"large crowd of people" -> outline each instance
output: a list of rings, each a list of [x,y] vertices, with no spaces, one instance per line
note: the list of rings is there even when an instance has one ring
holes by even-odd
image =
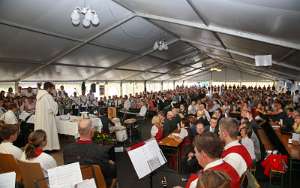
[[[182,141],[181,147],[182,163],[182,172],[190,175],[186,187],[211,187],[215,185],[235,188],[240,187],[240,180],[247,170],[253,167],[257,161],[261,161],[260,143],[255,131],[260,128],[256,121],[268,118],[272,124],[277,124],[287,131],[300,132],[300,117],[299,102],[300,96],[298,91],[292,94],[288,92],[284,93],[277,92],[274,87],[255,87],[223,86],[203,88],[199,87],[177,87],[173,90],[154,92],[146,92],[122,96],[95,97],[91,90],[86,96],[84,89],[80,95],[74,93],[72,97],[66,93],[62,85],[57,91],[53,83],[46,82],[41,90],[41,84],[35,91],[30,87],[24,93],[20,86],[14,94],[12,87],[6,92],[0,91],[0,136],[2,141],[0,145],[0,153],[12,154],[16,159],[31,162],[39,162],[46,175],[47,169],[57,166],[55,159],[45,151],[60,150],[60,145],[54,116],[69,113],[77,116],[81,111],[100,112],[102,108],[113,107],[127,111],[138,111],[137,116],[152,116],[152,126],[150,135],[159,141],[174,132],[179,133],[174,138]],[[103,146],[93,143],[92,139],[94,131],[90,120],[83,119],[79,122],[78,129],[80,136],[76,143],[68,145],[62,150],[65,164],[78,161],[82,164],[96,164],[100,165],[107,182],[111,182],[112,178],[116,177],[115,161],[109,150]],[[13,145],[19,135],[21,121],[18,116],[24,111],[35,114],[34,131],[29,134],[26,146],[21,149]],[[110,121],[113,123],[123,121],[122,117],[117,121]]]

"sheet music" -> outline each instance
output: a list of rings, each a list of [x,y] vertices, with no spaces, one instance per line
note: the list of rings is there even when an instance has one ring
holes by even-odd
[[[81,182],[77,184],[76,184],[75,188],[97,188],[97,186],[96,186],[94,178],[90,179],[83,180],[83,182]]]
[[[166,159],[158,145],[156,140],[152,138],[152,139],[147,140],[146,143],[148,149],[149,147],[150,151],[151,151],[156,154],[154,155],[157,156],[159,160],[161,165],[165,164],[167,160]]]
[[[147,155],[147,154],[143,147],[139,147],[139,148],[129,151],[128,154],[131,160],[135,170],[137,174],[139,179],[151,173],[151,170],[147,162],[148,161],[142,158]]]
[[[73,188],[74,186],[75,185],[83,181],[79,163],[77,162],[78,163],[74,163],[66,165],[60,166],[47,170],[49,179],[49,187],[52,188]]]
[[[16,173],[14,172],[7,172],[9,173],[4,173],[0,174],[0,188],[14,188],[15,186],[16,177]]]
[[[149,174],[167,162],[155,139],[149,139],[149,140],[145,142],[145,144],[135,149],[128,151],[128,154],[134,167],[139,179],[140,179]]]

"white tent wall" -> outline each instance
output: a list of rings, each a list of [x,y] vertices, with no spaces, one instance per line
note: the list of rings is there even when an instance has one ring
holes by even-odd
[[[15,82],[0,82],[0,91],[4,91],[7,92],[10,87],[13,88],[14,92],[15,90]]]
[[[173,90],[174,88],[174,82],[172,81],[164,81],[163,84],[163,88],[161,89],[166,90]]]
[[[161,82],[147,81],[146,84],[146,90],[149,92],[157,92],[162,90],[162,87]]]

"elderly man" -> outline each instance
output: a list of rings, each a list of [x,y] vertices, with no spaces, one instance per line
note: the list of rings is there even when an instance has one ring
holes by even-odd
[[[112,183],[112,179],[116,177],[116,167],[114,162],[110,159],[109,155],[109,151],[111,147],[101,145],[93,143],[92,138],[94,134],[94,130],[92,126],[92,123],[90,119],[84,119],[79,122],[78,130],[80,137],[76,143],[69,144],[64,148],[63,155],[65,164],[73,163],[74,162],[78,162],[83,165],[96,164],[100,166],[105,179],[108,186]]]
[[[163,133],[164,137],[168,136],[171,133],[177,128],[177,124],[179,123],[177,118],[174,117],[176,117],[174,113],[175,112],[169,111],[168,110],[166,120],[164,120]]]

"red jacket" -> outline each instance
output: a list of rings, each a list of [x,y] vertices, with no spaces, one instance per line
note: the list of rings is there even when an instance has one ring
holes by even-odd
[[[287,156],[285,155],[277,155],[271,154],[273,155],[270,155],[261,163],[264,168],[264,174],[269,177],[271,169],[272,170],[276,170],[277,171],[284,172],[286,171],[286,167],[285,166],[287,163]]]
[[[232,153],[236,153],[240,155],[245,161],[247,165],[248,168],[251,168],[253,164],[253,162],[249,153],[246,148],[242,145],[235,145],[237,146],[233,146],[227,149],[222,152],[222,158],[225,158],[228,154]]]
[[[231,188],[240,188],[240,178],[238,174],[234,168],[229,164],[223,161],[223,163],[216,166],[212,167],[208,169],[205,170],[212,170],[219,171],[223,172],[229,176],[231,180]],[[197,174],[191,174],[185,187],[186,188],[190,188],[191,183],[199,177]]]
[[[155,138],[158,142],[163,138],[163,127],[159,127],[161,128],[158,128],[158,132],[156,133]]]

